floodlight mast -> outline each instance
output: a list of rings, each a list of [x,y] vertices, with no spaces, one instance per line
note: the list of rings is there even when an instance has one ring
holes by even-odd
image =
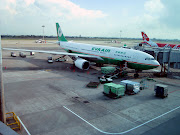
[[[1,121],[6,124],[5,108],[4,94],[4,90],[3,77],[2,62],[2,55],[1,40],[1,34],[0,36],[0,121]]]
[[[43,29],[43,41],[44,39],[44,27],[46,26],[42,25]]]
[[[120,38],[121,40],[121,36],[122,30],[120,30]]]

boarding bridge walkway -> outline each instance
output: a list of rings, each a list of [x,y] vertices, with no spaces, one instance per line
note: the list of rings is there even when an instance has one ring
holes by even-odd
[[[150,54],[153,56],[154,56],[154,57],[161,65],[168,64],[168,66],[172,67],[170,68],[180,69],[180,49],[165,48],[149,47],[139,46],[135,46],[134,49],[140,50]]]

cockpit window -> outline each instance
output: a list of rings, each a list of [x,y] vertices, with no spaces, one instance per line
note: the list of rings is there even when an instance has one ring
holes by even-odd
[[[153,58],[145,58],[145,60],[156,60]]]

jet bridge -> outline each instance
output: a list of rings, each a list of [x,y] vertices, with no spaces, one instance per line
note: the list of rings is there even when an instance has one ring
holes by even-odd
[[[169,69],[170,67],[176,69],[180,69],[180,49],[165,48],[149,47],[139,46],[135,46],[134,49],[140,50],[150,54],[159,62],[161,66],[167,65],[168,67],[167,66],[167,70],[169,73]]]

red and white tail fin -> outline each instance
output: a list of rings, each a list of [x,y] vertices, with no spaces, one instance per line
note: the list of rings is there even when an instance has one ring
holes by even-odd
[[[152,47],[158,47],[157,43],[154,42],[150,40],[146,33],[145,32],[141,32],[143,40],[146,44]]]
[[[141,32],[143,40],[143,41],[147,42],[145,41],[150,41],[150,40],[146,33],[145,32]]]

